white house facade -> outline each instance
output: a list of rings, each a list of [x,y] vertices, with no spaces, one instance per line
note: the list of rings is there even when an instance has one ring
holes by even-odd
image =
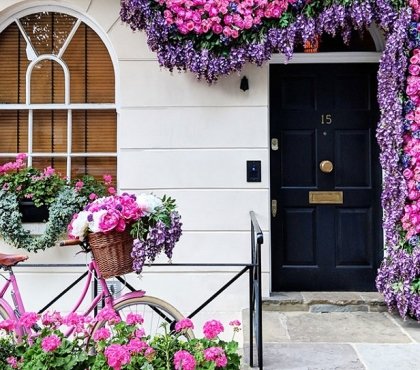
[[[62,155],[62,171],[71,174],[80,157],[97,171],[116,173],[118,192],[167,194],[176,199],[183,222],[183,234],[174,251],[173,263],[248,263],[250,259],[250,211],[254,211],[264,234],[262,253],[263,296],[282,290],[313,289],[304,285],[281,285],[283,277],[294,279],[295,273],[322,286],[321,278],[313,274],[313,266],[318,265],[320,237],[329,233],[336,243],[325,254],[335,253],[334,265],[341,275],[327,275],[327,280],[353,280],[353,274],[363,274],[362,281],[370,280],[368,287],[355,285],[358,290],[373,290],[372,272],[376,270],[382,247],[380,205],[367,203],[380,195],[380,171],[376,172],[377,151],[374,147],[374,123],[377,117],[371,107],[376,97],[373,77],[384,45],[379,31],[372,29],[369,36],[374,44],[368,51],[297,54],[289,64],[309,68],[291,73],[279,71],[285,64],[281,55],[262,67],[247,65],[241,73],[222,78],[212,86],[188,73],[169,72],[159,67],[156,56],[148,48],[145,35],[132,30],[119,19],[120,0],[54,0],[37,1],[0,0],[0,32],[30,14],[45,13],[66,14],[96,34],[107,50],[113,71],[105,70],[113,84],[102,82],[108,96],[81,102],[73,102],[71,78],[60,87],[65,92],[60,101],[52,101],[47,104],[62,104],[57,107],[32,107],[33,102],[27,100],[8,107],[0,103],[0,110],[32,112],[22,124],[34,126],[26,131],[25,139],[32,143],[22,151],[34,153],[33,164],[38,163],[36,153],[36,131],[37,109],[63,112],[63,128],[70,121],[76,125],[80,110],[93,117],[84,123],[96,125],[92,149]],[[170,302],[186,315],[192,311],[233,276],[238,269],[233,267],[166,267],[146,267],[141,279],[130,275],[126,278],[136,287]],[[16,267],[28,308],[36,310],[78,276],[80,267],[61,267],[53,265],[85,263],[85,255],[75,256],[76,247],[58,248],[30,255],[29,264],[53,264],[49,267]],[[324,93],[334,82],[328,83],[325,68],[318,74],[313,85],[305,79],[316,65],[337,66],[351,64],[371,66],[371,70],[357,70],[349,77],[337,68],[336,78],[343,78],[348,90],[333,90],[342,97],[334,112],[316,110],[319,135],[312,128],[304,126],[298,133],[286,125],[278,133],[274,127],[280,121],[295,120],[310,108],[295,107],[295,100],[285,100],[281,89],[290,74],[302,83],[291,86],[302,91],[301,100],[321,102]],[[235,319],[248,304],[248,276],[244,275],[205,309],[202,318]],[[330,130],[341,114],[356,120],[363,116],[368,126],[337,127],[330,149],[320,143],[323,138],[329,138]],[[311,165],[304,161],[312,155],[317,167],[300,177],[282,165],[286,157],[275,159],[283,146],[290,147],[292,166],[299,174]],[[316,205],[346,204],[348,198],[355,202],[329,219],[313,211]],[[338,172],[341,165],[353,155],[351,149],[359,152],[362,172]],[[247,182],[247,161],[257,161],[260,165],[261,181]],[[308,248],[300,254],[293,251],[311,235],[316,235]],[[320,80],[326,81],[325,87],[305,95],[308,86],[320,86]],[[249,80],[249,89],[244,91],[239,88],[243,75]],[[325,290],[349,290],[350,286],[337,284]],[[8,158],[19,151],[2,150],[0,158]],[[330,171],[337,171],[334,186],[327,182]],[[305,199],[309,206],[300,201],[287,205],[283,199]],[[300,234],[304,239],[289,240],[291,234]],[[42,225],[29,225],[35,233],[42,229]],[[17,251],[3,245],[1,251],[13,253]],[[92,87],[92,94],[102,92],[99,85]],[[26,99],[33,96],[30,87],[26,86]],[[60,52],[57,58],[45,58],[60,65]],[[280,243],[286,252],[279,252],[275,243]],[[0,141],[5,139],[0,120]],[[349,243],[349,235],[362,235]],[[288,220],[278,225],[278,215]],[[288,271],[279,275],[276,271],[280,267]],[[328,163],[322,161],[329,161],[335,170],[328,171]],[[84,139],[67,133],[75,141]],[[65,298],[60,309],[68,307]],[[303,253],[313,256],[302,260]],[[329,74],[336,67],[326,67]],[[108,138],[115,131],[115,141]],[[280,229],[288,234],[277,235]],[[44,157],[51,153],[45,148]],[[300,224],[302,233],[295,231]],[[272,100],[279,95],[279,103]],[[94,72],[101,74],[99,67]]]

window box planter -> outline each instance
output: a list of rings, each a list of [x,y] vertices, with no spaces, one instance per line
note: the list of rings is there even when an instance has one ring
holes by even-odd
[[[36,207],[32,201],[19,201],[19,209],[22,215],[22,222],[25,223],[44,222],[48,221],[49,216],[49,212],[48,207],[44,205],[40,207]]]

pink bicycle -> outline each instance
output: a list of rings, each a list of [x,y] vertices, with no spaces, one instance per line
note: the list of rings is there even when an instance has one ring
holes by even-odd
[[[104,278],[102,277],[92,254],[91,255],[91,260],[87,265],[87,271],[81,276],[80,280],[85,279],[85,283],[80,295],[71,311],[72,312],[77,312],[84,301],[90,289],[93,279],[97,279],[100,288],[93,298],[88,307],[82,314],[86,316],[92,313],[99,304],[103,303],[105,307],[112,307],[120,316],[123,321],[129,313],[136,313],[142,315],[144,319],[143,327],[147,335],[154,335],[162,330],[162,324],[166,323],[172,328],[176,322],[184,318],[182,314],[174,307],[170,304],[158,298],[150,296],[146,296],[144,291],[138,290],[125,294],[115,300]],[[12,267],[28,259],[28,255],[0,254],[0,276],[4,278],[5,282],[0,291],[0,319],[9,319],[16,320],[26,312],[23,300],[19,288],[18,282],[13,271]],[[67,240],[60,243],[60,246],[79,245],[84,253],[90,253],[90,249],[87,243],[76,240]],[[16,327],[16,333],[20,336],[26,334],[24,327]],[[6,300],[5,296],[9,291],[13,302],[11,304]],[[98,322],[91,332],[93,332],[105,324]],[[184,336],[191,339],[194,335],[191,331]],[[32,328],[31,331],[37,331],[37,328]],[[66,335],[70,335],[72,330],[70,330]],[[42,313],[44,309],[38,312]]]

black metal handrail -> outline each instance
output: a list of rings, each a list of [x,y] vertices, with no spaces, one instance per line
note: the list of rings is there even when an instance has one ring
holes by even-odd
[[[147,266],[152,267],[156,267],[160,266],[171,267],[243,267],[240,271],[213,294],[203,303],[190,314],[186,317],[192,318],[237,280],[248,271],[249,273],[249,304],[250,346],[249,350],[250,366],[254,368],[254,336],[255,336],[257,347],[257,360],[259,369],[263,369],[262,318],[261,278],[261,246],[263,243],[263,233],[256,218],[254,211],[250,211],[251,225],[251,263],[154,263]],[[27,264],[23,263],[14,267],[44,268],[61,267],[86,267],[86,264]],[[75,286],[88,273],[85,273],[68,286],[38,312],[43,312]],[[128,289],[132,291],[137,290],[121,277],[116,278]]]
[[[253,338],[255,333],[257,349],[257,362],[259,370],[263,368],[263,351],[262,328],[262,295],[261,282],[262,284],[261,275],[261,246],[264,242],[263,233],[256,218],[254,211],[250,211],[251,223],[251,257],[252,265],[254,266],[252,276],[252,282],[249,286],[253,288],[250,292],[250,359],[250,366],[254,367],[253,346]]]

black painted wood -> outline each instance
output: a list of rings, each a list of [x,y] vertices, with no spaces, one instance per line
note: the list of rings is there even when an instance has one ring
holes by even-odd
[[[311,291],[324,290],[328,291],[343,290],[373,291],[377,268],[382,257],[381,207],[380,202],[381,173],[378,148],[375,137],[375,129],[379,116],[376,95],[377,91],[377,64],[333,64],[299,65],[270,65],[270,137],[279,139],[279,151],[271,151],[271,199],[278,200],[278,214],[271,219],[272,251],[272,291],[306,290]],[[343,191],[344,201],[342,205],[321,205],[309,204],[309,191]],[[322,160],[329,160],[335,165],[332,173],[323,173],[318,166]]]

